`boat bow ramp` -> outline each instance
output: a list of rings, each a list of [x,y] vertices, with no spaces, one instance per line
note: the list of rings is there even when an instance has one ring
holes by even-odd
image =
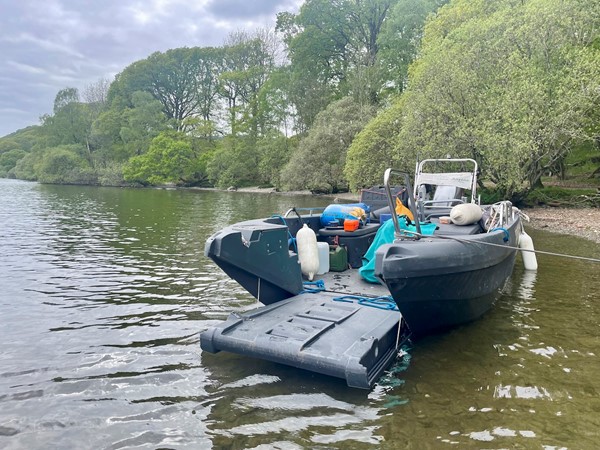
[[[200,336],[201,349],[213,353],[225,351],[276,362],[344,379],[350,387],[369,389],[397,356],[398,346],[406,340],[407,333],[399,312],[378,301],[372,302],[368,301],[389,293],[385,286],[368,285],[369,295],[365,295],[365,286],[354,286],[351,280],[357,279],[350,274],[327,274],[330,278],[324,281],[325,287],[331,286],[333,290],[307,292],[276,303],[247,312],[230,314],[227,320],[205,330]]]

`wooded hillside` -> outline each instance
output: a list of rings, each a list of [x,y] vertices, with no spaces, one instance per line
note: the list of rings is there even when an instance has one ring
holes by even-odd
[[[518,196],[538,186],[548,173],[565,175],[570,154],[586,149],[590,177],[600,166],[600,2],[592,0],[450,0],[307,0],[297,14],[280,13],[275,29],[233,33],[221,47],[179,48],[153,54],[126,67],[113,81],[101,80],[80,92],[68,86],[57,93],[52,114],[42,117],[41,125],[31,126],[0,139],[0,175],[49,183],[117,185],[211,185],[221,187],[257,185],[271,185],[281,189],[309,189],[316,192],[338,192],[380,183],[384,168],[391,166],[412,172],[416,158],[455,156],[475,158],[482,168],[481,179],[504,195]]]

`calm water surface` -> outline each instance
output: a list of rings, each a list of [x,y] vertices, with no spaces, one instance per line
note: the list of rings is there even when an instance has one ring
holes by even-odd
[[[473,324],[414,343],[370,392],[347,388],[344,381],[230,354],[207,355],[199,349],[198,333],[235,310],[253,309],[256,301],[202,255],[205,239],[218,229],[234,221],[280,213],[289,207],[329,203],[324,199],[199,191],[147,190],[53,186],[0,179],[0,449],[123,449],[127,448],[352,449],[494,448],[593,449],[600,443],[600,264],[540,255],[538,273],[523,272],[520,257],[503,296],[490,313]],[[600,246],[581,239],[530,230],[537,249],[600,258]]]

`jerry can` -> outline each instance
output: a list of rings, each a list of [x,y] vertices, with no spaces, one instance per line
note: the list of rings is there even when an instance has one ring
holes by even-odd
[[[348,267],[348,253],[346,247],[339,245],[335,246],[329,246],[329,257],[330,261],[329,266],[329,270],[338,272],[345,271]]]

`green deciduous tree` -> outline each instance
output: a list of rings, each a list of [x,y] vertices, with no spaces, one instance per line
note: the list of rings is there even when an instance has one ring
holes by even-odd
[[[275,37],[272,33],[265,31],[260,31],[254,34],[239,32],[230,35],[224,49],[223,70],[220,76],[220,92],[227,104],[229,126],[232,136],[239,133],[248,134],[255,139],[259,136],[261,122],[260,111],[259,93],[271,73],[275,68],[276,58],[275,49],[277,44]]]
[[[397,152],[398,146],[398,138],[402,127],[403,103],[401,98],[390,107],[383,110],[360,131],[354,139],[348,150],[344,172],[346,178],[352,191],[356,191],[362,188],[382,184],[384,171],[390,167],[410,172],[414,167],[414,160],[408,161]]]
[[[8,137],[0,139],[0,155],[6,152],[17,149],[21,148],[20,144],[15,140]]]
[[[93,153],[97,148],[94,144],[93,131],[93,124],[103,109],[102,105],[95,103],[84,103],[80,102],[77,89],[73,88],[65,88],[58,92],[55,98],[53,114],[44,116],[43,121],[44,134],[46,141],[44,145],[48,147],[63,145],[76,145],[83,146],[86,150],[84,156],[93,167],[94,162]]]
[[[288,48],[294,82],[292,86],[297,93],[292,97],[298,112],[300,131],[310,127],[318,112],[322,110],[334,99],[351,93],[358,99],[363,99],[372,104],[377,103],[380,82],[375,66],[379,49],[378,37],[392,5],[397,0],[373,0],[367,1],[335,0],[309,0],[303,4],[298,14],[283,13],[278,15],[277,29],[284,34],[284,38]]]
[[[148,80],[150,93],[162,104],[163,112],[168,118],[173,120],[174,128],[179,131],[183,131],[183,121],[197,113],[199,109],[200,103],[198,94],[199,90],[199,81],[198,77],[200,73],[199,60],[191,50],[187,48],[171,49],[164,53],[156,52],[147,59],[144,68],[144,75]]]
[[[96,180],[95,174],[87,159],[81,155],[88,151],[83,147],[79,145],[62,145],[45,150],[40,161],[35,166],[37,180],[43,183],[70,184],[95,184]]]
[[[13,169],[13,172],[16,178],[24,180],[33,181],[37,180],[37,176],[35,168],[36,162],[37,160],[34,154],[29,153],[18,161]]]
[[[281,172],[283,168],[288,162],[292,153],[298,146],[298,137],[288,138],[280,133],[275,133],[264,137],[258,141],[256,145],[259,156],[258,174],[261,184],[269,184],[277,188],[281,188],[283,184],[281,177]]]
[[[7,177],[12,169],[16,166],[17,162],[28,154],[27,152],[19,148],[7,151],[0,154],[0,177]]]
[[[90,152],[89,145],[89,139],[93,118],[89,105],[80,102],[77,89],[73,88],[65,88],[58,92],[55,99],[53,114],[44,117],[44,126],[51,141],[58,145],[83,144]]]
[[[119,108],[134,107],[134,93],[142,91],[149,93],[160,103],[163,114],[169,119],[172,127],[179,131],[185,131],[186,119],[198,116],[210,121],[216,114],[215,108],[218,86],[218,79],[221,69],[223,54],[222,48],[180,48],[154,53],[144,60],[133,63],[117,76],[110,89],[108,97],[110,102]]]
[[[222,188],[248,186],[259,182],[258,167],[260,156],[254,140],[249,137],[238,136],[238,137],[229,136],[217,142],[217,147],[208,165],[208,175],[211,182],[215,185]]]
[[[123,122],[119,132],[119,135],[125,147],[127,156],[141,155],[148,150],[151,141],[163,131],[167,130],[168,124],[165,116],[161,110],[161,103],[146,92],[139,91],[132,94],[132,108],[128,108],[122,111]]]
[[[101,184],[118,185],[124,184],[121,172],[122,168],[129,158],[146,153],[153,138],[157,136],[160,132],[169,128],[167,120],[162,111],[161,104],[147,92],[139,91],[132,94],[131,107],[119,108],[115,103],[109,109],[101,113],[93,123],[91,140],[97,149],[93,154],[94,166]]]
[[[434,14],[447,0],[398,0],[391,8],[389,15],[383,25],[378,39],[379,49],[377,60],[377,66],[382,85],[382,89],[397,93],[403,91],[407,83],[408,67],[416,57],[423,34],[426,19]]]
[[[59,91],[55,97],[53,111],[55,115],[61,110],[66,107],[72,104],[78,103],[80,102],[79,91],[75,88],[69,87],[63,89]]]
[[[331,193],[348,190],[348,182],[343,172],[346,160],[346,154],[355,136],[365,125],[374,114],[374,107],[360,105],[351,97],[346,97],[333,103],[317,116],[315,123],[305,138],[301,140],[298,150],[294,153],[282,173],[282,181],[285,187],[292,190],[302,190],[307,189],[314,192]]]
[[[123,173],[125,180],[146,185],[157,185],[171,183],[181,185],[193,184],[205,177],[203,164],[205,164],[199,153],[193,146],[188,137],[179,132],[163,132],[154,138],[147,153],[132,158],[124,169]]]
[[[590,45],[598,34],[600,4],[575,0],[534,0],[518,3],[509,0],[494,2],[456,0],[439,11],[438,17],[427,25],[421,58],[411,69],[411,78],[405,101],[404,125],[399,141],[399,150],[404,153],[420,151],[421,156],[442,156],[446,154],[472,157],[481,163],[484,174],[508,195],[538,185],[544,172],[564,158],[575,141],[590,138],[585,131],[587,122],[600,97],[600,53]]]

